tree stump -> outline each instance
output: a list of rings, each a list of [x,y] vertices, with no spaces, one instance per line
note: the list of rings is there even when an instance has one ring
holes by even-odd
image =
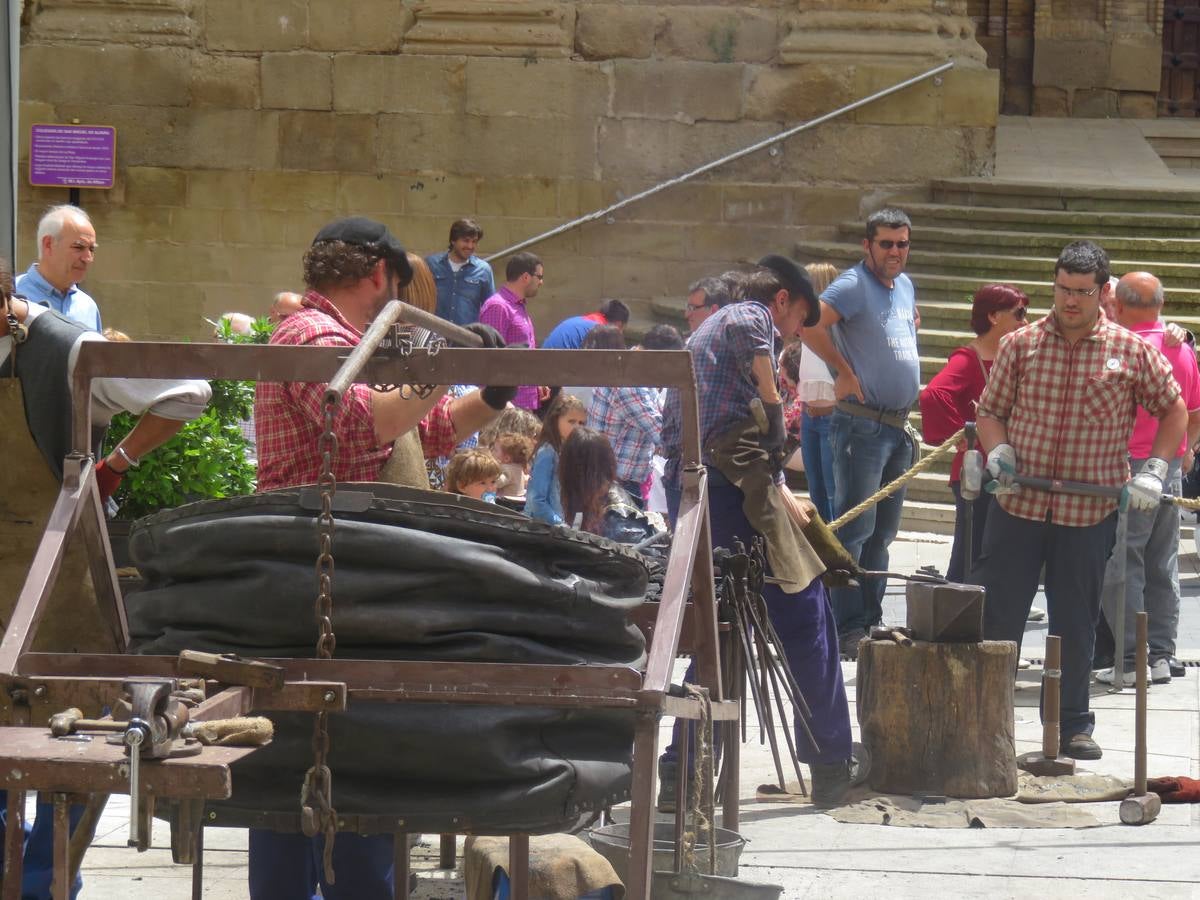
[[[917,642],[906,648],[892,641],[872,640],[860,644],[857,673],[857,706],[863,741],[871,755],[870,786],[878,791],[907,795],[925,793],[964,798],[1012,796],[1018,790],[1014,743],[1014,679],[1018,650],[1014,642],[948,643]]]

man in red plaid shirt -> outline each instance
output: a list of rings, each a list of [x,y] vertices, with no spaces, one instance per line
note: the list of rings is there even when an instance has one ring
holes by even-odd
[[[283,320],[272,336],[270,344],[325,346],[356,346],[372,317],[410,281],[412,273],[403,248],[385,226],[363,217],[337,220],[321,230],[303,260],[307,289],[300,310]],[[374,481],[391,455],[395,438],[417,427],[426,458],[450,454],[455,445],[487,423],[512,397],[516,389],[489,387],[452,400],[442,390],[422,399],[403,389],[383,393],[364,384],[354,384],[334,414],[334,430],[339,440],[333,475],[340,481]],[[323,396],[326,384],[290,382],[258,384],[255,405],[260,491],[315,483],[321,467],[316,443],[323,430]],[[504,346],[494,329],[474,323],[467,328],[480,334],[486,346]]]
[[[271,344],[350,347],[358,344],[370,320],[408,283],[413,274],[404,249],[383,224],[355,216],[333,222],[320,231],[302,260],[307,288],[302,309],[286,317],[271,337]],[[333,418],[339,446],[332,465],[337,481],[374,481],[393,451],[393,440],[417,427],[426,456],[446,455],[466,436],[478,430],[508,404],[517,388],[487,387],[450,401],[444,387],[426,399],[402,390],[384,392],[356,383],[344,396]],[[264,829],[249,829],[249,892],[252,900],[278,900],[314,896],[318,884],[328,900],[389,900],[393,895],[393,836],[339,832],[333,848],[337,885],[325,884],[321,863],[323,837],[278,833]],[[319,472],[318,436],[324,431],[323,400],[326,383],[258,383],[254,411],[259,445],[259,491],[315,483]],[[486,347],[502,347],[504,343],[492,328],[476,323],[464,327],[480,335]]]
[[[1065,247],[1055,265],[1054,308],[1048,316],[1004,337],[978,408],[979,437],[988,454],[987,471],[998,482],[997,507],[988,520],[972,580],[986,588],[984,630],[986,639],[1020,642],[1044,564],[1051,633],[1062,637],[1062,696],[1060,721],[1063,753],[1078,759],[1099,759],[1103,752],[1092,736],[1095,718],[1089,708],[1090,669],[1105,565],[1115,539],[1117,503],[1107,498],[1050,493],[1012,485],[1013,474],[1125,488],[1122,503],[1141,510],[1158,508],[1168,465],[1184,435],[1188,414],[1168,362],[1159,351],[1107,318],[1101,308],[1110,289],[1107,253],[1093,242],[1079,241]],[[1138,405],[1159,421],[1149,459],[1131,479],[1127,449]]]

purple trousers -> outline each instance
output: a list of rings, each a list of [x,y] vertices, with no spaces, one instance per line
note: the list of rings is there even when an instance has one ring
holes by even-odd
[[[825,586],[818,578],[800,593],[786,594],[776,585],[764,584],[763,594],[772,623],[782,644],[788,665],[812,713],[810,728],[820,748],[816,749],[794,722],[797,754],[804,763],[830,764],[847,760],[851,754],[851,723],[840,663],[837,629]],[[709,508],[713,547],[733,548],[734,537],[746,544],[757,535],[742,510],[743,493],[733,485],[712,485],[710,481]],[[684,723],[677,719],[670,744],[663,753],[664,762],[677,761]],[[695,678],[694,663],[689,668],[685,680]]]

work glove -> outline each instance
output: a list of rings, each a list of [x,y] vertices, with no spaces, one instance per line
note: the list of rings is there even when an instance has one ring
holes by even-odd
[[[1180,777],[1161,777],[1149,779],[1147,783],[1148,790],[1159,795],[1163,803],[1193,803],[1200,802],[1200,779],[1178,776]]]
[[[786,432],[783,408],[783,404],[779,401],[774,403],[763,401],[762,405],[767,421],[768,427],[766,431],[760,434],[759,443],[760,448],[769,454],[782,451],[786,440]]]
[[[119,473],[107,466],[105,460],[101,459],[95,466],[95,471],[101,502],[106,502],[115,492],[123,480],[124,473]]]
[[[1141,511],[1152,511],[1159,507],[1163,493],[1163,483],[1168,471],[1168,462],[1159,458],[1149,458],[1144,463],[1139,473],[1126,483],[1121,495],[1120,508],[1124,510],[1129,507]]]
[[[491,408],[498,411],[504,410],[509,402],[515,398],[518,390],[518,386],[485,386],[480,391],[481,399]]]
[[[1010,444],[1002,443],[994,447],[987,456],[986,470],[992,481],[986,485],[986,489],[991,493],[999,495],[1016,493],[1019,487],[1013,483],[1013,477],[1016,473],[1016,454],[1014,449]]]
[[[480,322],[473,322],[462,327],[480,337],[483,343],[483,348],[488,349],[502,349],[506,347],[505,341],[498,331],[491,326]]]

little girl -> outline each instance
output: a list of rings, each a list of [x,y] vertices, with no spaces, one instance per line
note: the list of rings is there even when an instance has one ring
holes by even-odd
[[[447,466],[445,477],[445,491],[488,502],[495,502],[496,481],[500,473],[500,465],[490,453],[476,449],[457,452]]]
[[[558,455],[563,443],[574,429],[584,424],[587,417],[585,408],[578,398],[569,394],[561,394],[553,402],[545,417],[527,488],[525,513],[533,519],[553,524],[562,524],[563,520],[558,473]]]
[[[603,433],[584,427],[574,430],[562,446],[560,456],[560,481],[564,515],[568,524],[574,524],[578,517],[580,530],[600,535],[620,543],[635,544],[655,533],[655,529],[634,502],[629,493],[616,482],[614,452],[608,439]]]
[[[532,461],[534,441],[522,434],[506,433],[500,435],[491,447],[492,454],[500,464],[501,474],[497,482],[497,492],[498,496],[521,501],[525,498],[530,467]]]

